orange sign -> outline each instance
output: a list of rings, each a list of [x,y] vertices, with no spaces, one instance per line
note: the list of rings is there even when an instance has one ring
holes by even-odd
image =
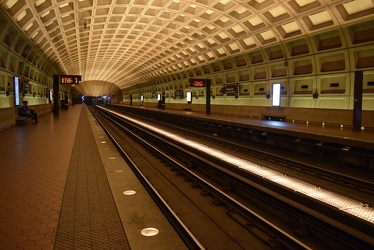
[[[79,84],[80,79],[81,81],[81,76],[79,75],[63,75],[61,76],[60,77],[60,83],[63,84]]]

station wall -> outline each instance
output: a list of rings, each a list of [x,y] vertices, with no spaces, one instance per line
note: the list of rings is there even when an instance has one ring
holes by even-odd
[[[61,73],[62,72],[42,54],[22,33],[19,29],[15,26],[2,14],[0,14],[0,131],[16,124],[15,119],[18,115],[18,107],[15,106],[14,77],[17,76],[19,81],[19,101],[25,100],[37,111],[38,115],[42,115],[52,111],[52,105],[48,97],[49,91],[53,89],[53,82],[52,75]],[[24,82],[28,84],[26,90],[23,87]],[[61,88],[61,93],[65,90]]]
[[[134,105],[154,105],[157,101],[157,94],[165,93],[167,104],[181,104],[186,103],[185,99],[179,100],[175,98],[175,91],[182,89],[184,93],[184,99],[187,92],[193,92],[193,104],[205,104],[207,96],[211,95],[211,105],[220,105],[248,106],[259,107],[271,107],[272,94],[271,89],[273,83],[281,83],[282,87],[281,107],[288,108],[327,109],[335,110],[339,109],[348,110],[353,110],[354,76],[356,71],[363,71],[363,96],[362,109],[368,111],[374,111],[374,21],[370,20],[358,24],[354,24],[292,40],[251,51],[251,52],[201,66],[178,73],[160,77],[130,90],[124,91],[124,104],[128,103],[131,94]],[[188,78],[211,79],[211,93],[205,93],[205,89],[193,88],[188,85]],[[238,95],[228,95],[224,93],[224,87],[234,85],[239,89]],[[140,95],[144,96],[143,103],[140,102]]]

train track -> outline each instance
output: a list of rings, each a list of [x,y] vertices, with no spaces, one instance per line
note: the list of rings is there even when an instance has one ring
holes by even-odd
[[[337,211],[329,206],[324,206],[292,191],[287,189],[282,189],[277,185],[244,172],[232,164],[219,158],[206,154],[204,150],[194,148],[156,132],[166,128],[158,126],[156,130],[150,131],[132,120],[125,119],[119,115],[97,108],[93,113],[111,136],[117,146],[135,167],[134,171],[139,171],[138,175],[145,179],[144,183],[152,187],[148,189],[151,194],[155,190],[157,195],[163,195],[156,200],[168,201],[163,206],[172,209],[169,216],[189,246],[219,249],[245,249],[250,247],[257,249],[272,249],[331,248],[351,249],[352,246],[363,249],[368,248],[374,242],[369,232],[373,228],[372,224],[360,220],[354,219],[359,229],[345,225],[341,220],[352,221],[351,217]],[[198,135],[199,141],[203,142],[202,135]],[[238,147],[232,143],[230,147]],[[336,213],[332,217],[329,213]]]
[[[374,184],[372,178],[362,179],[339,171],[338,169],[349,168],[340,163],[318,159],[306,155],[291,153],[286,150],[282,150],[278,148],[274,149],[273,147],[250,143],[246,140],[238,140],[237,137],[224,133],[225,128],[219,128],[211,130],[205,129],[200,127],[196,128],[193,124],[177,123],[172,124],[169,119],[168,123],[157,121],[158,125],[162,124],[166,127],[168,131],[175,131],[192,140],[198,141],[202,141],[211,147],[218,147],[223,148],[232,155],[236,155],[241,158],[247,158],[252,161],[276,170],[279,170],[286,175],[296,176],[301,179],[318,182],[321,188],[328,188],[340,194],[349,195],[353,199],[359,199],[364,203],[370,206],[374,206]],[[268,133],[264,132],[261,136],[266,137]],[[154,118],[146,118],[150,123]],[[146,119],[143,116],[139,115],[139,119]],[[208,121],[204,123],[208,128]],[[367,173],[371,176],[374,177],[372,173]],[[236,132],[240,134],[240,129]],[[130,114],[135,116],[137,114]]]

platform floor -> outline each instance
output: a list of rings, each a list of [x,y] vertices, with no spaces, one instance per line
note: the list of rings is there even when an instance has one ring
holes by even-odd
[[[56,117],[51,115],[41,116],[38,124],[27,123],[0,132],[1,147],[0,147],[0,249],[53,249],[54,243],[66,180],[68,171],[79,119],[80,110],[78,108]]]
[[[165,249],[184,249],[184,245],[143,188],[95,120],[84,105],[76,105],[68,110],[60,110],[59,116],[55,116],[51,113],[40,117],[40,122],[36,124],[26,123],[0,132],[0,250],[19,249]],[[143,236],[140,232],[146,228],[155,228],[159,230],[159,234],[153,237]],[[123,191],[135,190],[137,195],[125,196]]]
[[[0,132],[0,250],[19,249],[152,249],[185,249],[184,244],[164,217],[120,155],[105,133],[85,105],[75,105],[66,110],[60,110],[59,116],[55,116],[51,113],[41,116],[38,124],[28,123],[13,127]],[[184,115],[199,116],[205,119],[216,119],[265,127],[271,129],[279,129],[325,136],[331,136],[343,140],[351,140],[372,145],[374,141],[374,131],[365,131],[353,132],[349,129],[343,128],[317,126],[214,115],[207,115],[195,112],[181,111]],[[143,236],[140,232],[147,228],[156,228],[160,233],[153,237]],[[135,191],[135,195],[130,196],[124,195],[125,191]]]
[[[341,144],[347,143],[353,146],[361,147],[374,150],[374,130],[371,128],[358,131],[353,131],[351,127],[334,125],[324,125],[317,123],[309,123],[298,121],[295,122],[270,120],[246,117],[221,114],[208,114],[201,112],[178,110],[167,110],[138,106],[132,106],[132,108],[147,109],[154,111],[176,114],[185,116],[189,116],[206,120],[219,121],[234,125],[238,124],[242,127],[244,125],[249,127],[271,132],[274,132],[292,136],[299,135],[304,138],[308,138],[325,140]]]

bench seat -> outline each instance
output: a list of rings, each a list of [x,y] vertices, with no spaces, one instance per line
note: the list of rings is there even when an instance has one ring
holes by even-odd
[[[286,117],[286,115],[278,114],[262,114],[263,117],[268,120],[275,120],[280,121],[285,119]]]
[[[17,125],[20,124],[25,123],[23,122],[28,122],[26,121],[33,119],[30,117],[26,117],[18,116],[20,117],[16,117],[15,120]]]

